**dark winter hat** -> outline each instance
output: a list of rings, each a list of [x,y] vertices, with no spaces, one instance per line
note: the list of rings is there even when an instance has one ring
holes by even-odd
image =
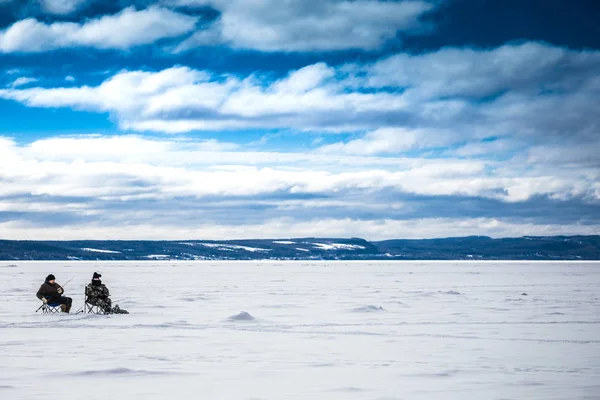
[[[99,279],[102,275],[96,272],[94,272],[92,280],[93,279]]]
[[[55,280],[55,276],[52,274],[51,274],[47,276],[46,279],[47,282],[53,280]]]

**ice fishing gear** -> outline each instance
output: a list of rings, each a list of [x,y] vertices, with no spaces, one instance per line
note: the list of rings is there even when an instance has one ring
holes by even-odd
[[[70,278],[63,286],[62,284],[63,289],[74,277]]]

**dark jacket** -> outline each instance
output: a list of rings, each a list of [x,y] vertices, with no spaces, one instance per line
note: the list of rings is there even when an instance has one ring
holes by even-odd
[[[95,284],[91,283],[86,286],[85,293],[88,298],[88,300],[97,299],[105,299],[109,297],[110,293],[107,287],[103,284],[97,285],[93,285]]]
[[[40,287],[37,293],[36,292],[36,297],[41,300],[44,297],[48,299],[48,300],[60,298],[62,293],[64,292],[63,288],[57,283],[53,284],[53,285],[45,281]],[[59,289],[61,289],[61,293],[58,292]]]

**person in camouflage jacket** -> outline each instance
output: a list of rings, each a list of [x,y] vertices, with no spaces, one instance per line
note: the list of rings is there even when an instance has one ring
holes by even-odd
[[[101,274],[94,272],[92,280],[86,287],[85,291],[86,297],[86,302],[92,305],[100,307],[105,313],[110,313],[112,309],[112,302],[110,298],[110,293],[108,288],[104,285],[100,279],[101,278]]]
[[[100,307],[104,313],[111,314],[129,314],[127,310],[121,309],[118,305],[112,306],[112,302],[110,298],[110,293],[108,288],[104,285],[100,279],[102,275],[96,272],[94,272],[91,283],[87,285],[85,289],[86,299],[86,303]]]

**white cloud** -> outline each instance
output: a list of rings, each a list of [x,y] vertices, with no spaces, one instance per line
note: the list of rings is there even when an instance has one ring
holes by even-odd
[[[35,88],[17,91],[0,90],[0,97],[13,99],[35,107],[71,107],[84,110],[113,112],[117,115],[123,128],[144,131],[181,132],[230,128],[261,127],[324,128],[338,130],[348,126],[369,126],[377,123],[366,118],[381,113],[403,110],[405,104],[400,96],[390,94],[344,93],[344,87],[330,80],[335,70],[322,64],[315,64],[298,70],[266,87],[252,76],[245,79],[218,76],[185,67],[175,67],[156,72],[134,71],[121,72],[95,87],[84,86],[73,88]],[[345,119],[349,113],[359,118],[364,115],[364,121],[349,122]]]
[[[11,221],[1,225],[4,237],[18,238],[25,234],[32,238],[58,237],[155,238],[198,238],[306,236],[311,228],[325,236],[363,236],[372,238],[403,237],[428,237],[470,234],[506,235],[588,233],[599,228],[596,220],[579,225],[595,208],[577,211],[577,207],[593,207],[600,202],[600,170],[596,168],[552,166],[554,159],[539,160],[533,168],[527,159],[500,163],[488,160],[463,160],[450,158],[334,156],[330,154],[250,152],[235,144],[184,138],[150,139],[137,136],[94,136],[58,137],[37,140],[28,144],[17,144],[13,139],[0,138],[0,212],[11,212]],[[554,209],[575,199],[585,199],[588,203],[569,208],[570,216],[559,212],[539,219],[539,203],[528,205],[538,195],[555,199]],[[453,210],[454,204],[462,196],[469,196],[466,209]],[[514,210],[529,206],[535,215],[523,214],[512,216]],[[471,216],[489,208],[489,201],[497,201],[484,218]],[[424,196],[413,201],[409,196]],[[434,199],[430,209],[425,205]]]
[[[0,97],[11,99],[36,107],[71,107],[77,109],[113,113],[122,129],[176,133],[203,130],[262,128],[277,128],[339,132],[369,132],[363,139],[330,147],[340,151],[366,154],[385,153],[463,143],[496,137],[538,140],[550,136],[597,137],[594,127],[600,122],[594,107],[600,91],[598,71],[600,67],[600,52],[577,52],[531,43],[488,51],[476,51],[468,49],[448,49],[418,56],[399,55],[375,64],[334,67],[319,63],[293,71],[275,82],[259,74],[247,76],[222,75],[178,66],[158,71],[121,71],[93,88],[89,86],[0,90]],[[482,102],[481,96],[497,95]],[[377,85],[385,85],[385,89],[371,90]],[[353,73],[366,72],[367,79]],[[538,68],[526,67],[536,61]],[[556,75],[557,70],[570,72]],[[504,57],[507,67],[502,68]]]
[[[192,238],[210,240],[263,238],[268,239],[282,237],[313,237],[317,231],[319,237],[361,237],[370,240],[382,240],[398,238],[433,238],[478,235],[486,235],[497,238],[504,237],[565,235],[599,235],[600,231],[597,225],[521,223],[502,219],[480,218],[453,219],[449,218],[431,218],[404,220],[389,219],[368,221],[347,218],[343,219],[333,219],[329,218],[309,221],[299,221],[289,218],[282,218],[259,224],[231,225],[222,224],[174,225],[164,225],[149,223],[144,223],[122,226],[111,226],[92,224],[63,224],[59,226],[47,227],[17,221],[0,222],[0,229],[4,234],[4,239],[39,240],[79,240],[86,239],[107,240],[182,240]]]
[[[600,51],[580,51],[560,48],[533,42],[527,42],[519,45],[506,45],[492,49],[446,48],[433,52],[419,55],[397,54],[358,69],[367,74],[365,78],[360,80],[360,84],[371,87],[385,87],[390,86],[408,89],[412,97],[427,99],[444,96],[455,96],[484,97],[508,90],[533,93],[537,94],[541,91],[568,91],[586,88],[590,81],[598,78],[598,69],[600,65]]]
[[[0,32],[0,52],[8,53],[17,52],[40,52],[57,49],[75,47],[92,47],[100,49],[118,49],[122,50],[153,43],[161,39],[178,37],[194,29],[197,18],[179,13],[163,8],[153,6],[143,10],[137,10],[131,6],[114,15],[108,15],[87,21],[81,24],[70,22],[55,22],[51,24],[46,24],[31,18],[21,20],[8,27]]]
[[[51,14],[62,15],[70,14],[76,10],[88,0],[39,0],[43,11]]]
[[[412,32],[420,27],[419,17],[434,8],[433,3],[422,1],[403,1],[399,2],[377,1],[301,0],[268,0],[257,2],[241,0],[175,0],[167,3],[182,5],[212,6],[221,13],[220,17],[208,28],[197,33],[177,47],[177,51],[187,50],[196,46],[226,44],[234,48],[268,51],[324,51],[354,49],[377,49],[400,32]]]
[[[29,203],[4,200],[0,200],[0,212],[38,212],[42,213],[65,212],[74,213],[80,215],[89,215],[98,214],[98,211],[90,210],[88,205],[80,203],[50,202]]]
[[[577,157],[582,149],[597,149],[600,141],[597,130],[600,123],[596,105],[600,93],[599,52],[567,51],[537,44],[504,47],[502,51],[447,50],[456,58],[464,57],[463,67],[454,67],[448,62],[450,73],[443,69],[437,82],[428,62],[444,65],[437,53],[414,56],[410,61],[415,71],[422,67],[424,74],[411,73],[410,79],[393,84],[391,76],[386,85],[410,83],[410,90],[371,90],[360,85],[369,85],[379,64],[346,66],[337,68],[322,63],[306,66],[274,81],[259,74],[247,76],[220,75],[184,67],[174,67],[159,71],[121,71],[97,86],[45,88],[0,89],[0,98],[12,99],[33,107],[71,107],[76,109],[111,113],[123,129],[174,133],[195,130],[214,130],[260,128],[279,128],[365,134],[359,138],[323,145],[313,154],[221,151],[218,160],[210,152],[202,154],[203,164],[260,165],[278,159],[306,170],[308,162],[319,162],[313,170],[336,172],[371,164],[377,172],[360,178],[382,183],[373,190],[388,188],[425,195],[472,195],[519,202],[540,195],[597,198],[594,181],[598,176],[598,165],[591,150],[583,157]],[[416,176],[422,164],[396,156],[408,152],[433,160],[437,156],[472,158],[468,168],[476,168],[472,179],[440,181]],[[490,76],[481,73],[479,64],[468,60],[494,61],[493,65],[502,64],[500,54],[507,57],[507,71],[524,67],[523,62],[513,60],[523,56],[527,62],[544,59],[537,72],[527,72],[525,81],[515,73],[498,71],[500,83],[492,84],[495,66],[486,68]],[[336,176],[320,178],[326,191],[336,189]],[[306,188],[304,178],[295,177],[291,184],[300,192]],[[490,95],[495,88],[504,88],[502,95],[481,101],[480,95]],[[552,70],[578,71],[575,76],[553,75]],[[367,81],[351,73],[357,69],[369,72]],[[485,90],[468,85],[472,74]],[[380,174],[379,169],[389,173],[392,165],[400,169],[397,175]],[[437,164],[440,169],[455,172],[448,164]],[[504,159],[506,167],[492,160]],[[528,157],[537,163],[527,164]]]
[[[346,143],[337,143],[323,146],[316,151],[326,153],[367,155],[391,153],[395,154],[418,148],[440,147],[448,145],[462,139],[459,135],[452,135],[450,131],[438,130],[410,129],[399,128],[382,128],[365,134],[363,138],[352,140]]]
[[[74,82],[76,79],[72,76],[70,75],[65,77],[65,81],[70,82]]]
[[[455,149],[446,150],[446,154],[462,157],[483,156],[487,157],[500,154],[505,154],[520,147],[527,147],[526,143],[517,139],[511,138],[512,139],[502,138],[500,139],[487,141],[473,142],[468,143]]]
[[[171,157],[177,156],[169,165],[177,164],[183,161],[189,163],[199,154],[211,152],[219,152],[237,150],[238,144],[218,142],[214,140],[199,141],[155,140],[147,139],[137,136],[114,136],[110,137],[98,135],[94,136],[62,137],[46,139],[40,139],[30,144],[26,149],[27,154],[37,159],[72,162],[79,159],[94,162],[106,161],[119,162],[168,163]]]
[[[16,80],[12,82],[10,86],[14,88],[17,87],[29,84],[30,83],[37,82],[38,80],[37,78],[27,77],[20,77],[16,79]]]
[[[542,144],[540,143],[532,146],[527,149],[527,162],[534,165],[560,165],[563,169],[580,171],[577,173],[583,173],[582,168],[589,168],[593,170],[599,170],[600,168],[600,142],[590,143],[586,143],[585,145],[575,146],[571,143],[563,141],[554,143]]]
[[[509,171],[503,170],[492,172],[497,166],[493,161],[445,159],[398,159],[386,166],[381,166],[378,158],[362,158],[364,167],[339,171],[326,155],[318,155],[232,151],[236,149],[236,145],[211,141],[150,140],[132,136],[112,137],[58,138],[38,140],[24,147],[7,140],[0,142],[0,177],[4,183],[0,196],[33,194],[50,196],[122,198],[142,193],[145,198],[174,199],[178,197],[237,196],[269,195],[275,193],[326,195],[351,191],[370,193],[389,190],[428,196],[477,196],[509,202],[525,201],[537,195],[547,195],[565,198],[589,195],[598,200],[593,191],[600,172],[592,173],[574,179],[572,172],[543,168],[539,171],[527,171],[527,163],[513,165]],[[131,185],[132,181],[145,182],[143,188]],[[104,186],[97,182],[107,182]]]

